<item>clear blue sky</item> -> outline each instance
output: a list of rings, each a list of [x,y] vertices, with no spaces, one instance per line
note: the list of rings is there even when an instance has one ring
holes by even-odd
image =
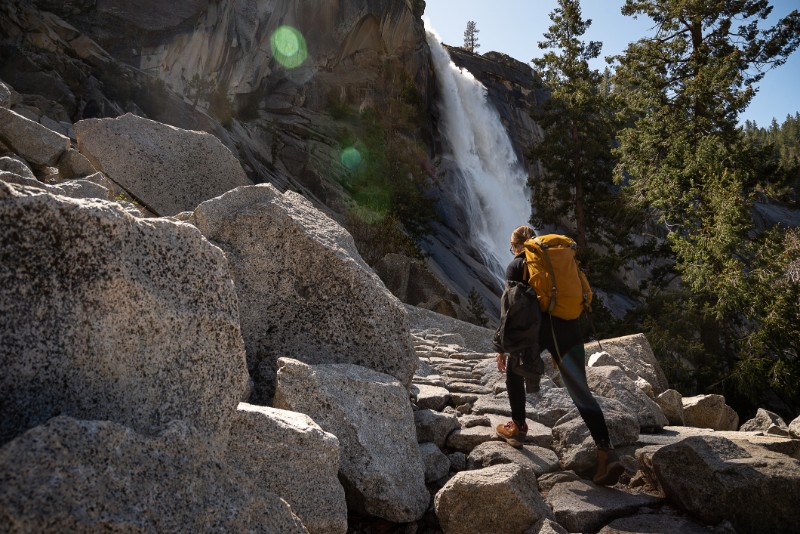
[[[478,31],[479,53],[494,51],[505,53],[525,63],[543,54],[537,44],[551,23],[549,15],[557,4],[556,0],[426,0],[425,15],[445,44],[459,46],[463,44],[463,33],[469,20],[475,21]],[[781,123],[789,113],[793,115],[800,110],[800,51],[796,51],[783,66],[769,71],[759,84],[759,91],[747,109],[739,116],[742,122],[746,119],[753,120],[760,126],[768,126],[774,116]],[[583,37],[587,41],[600,41],[604,44],[601,57],[622,53],[628,43],[650,34],[651,20],[645,17],[634,19],[619,13],[624,0],[585,0],[581,2],[583,18],[592,20],[592,25]],[[773,12],[770,20],[774,21],[788,14],[794,9],[800,9],[800,0],[772,0]],[[591,66],[602,70],[607,63],[599,58]]]

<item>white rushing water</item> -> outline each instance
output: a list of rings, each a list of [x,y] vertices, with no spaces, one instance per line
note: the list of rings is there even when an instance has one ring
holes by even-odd
[[[520,163],[498,113],[488,100],[486,88],[467,71],[458,68],[433,32],[428,31],[427,36],[436,75],[441,91],[442,122],[439,130],[445,147],[450,153],[445,155],[458,169],[464,181],[455,188],[465,213],[467,228],[465,234],[471,238],[475,246],[483,255],[485,264],[503,285],[505,267],[511,258],[509,251],[509,237],[517,226],[529,223],[531,213],[530,190],[527,185],[527,174]]]

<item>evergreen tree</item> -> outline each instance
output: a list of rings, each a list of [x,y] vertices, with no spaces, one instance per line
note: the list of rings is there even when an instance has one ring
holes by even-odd
[[[470,20],[467,24],[466,28],[464,32],[464,43],[463,48],[469,52],[476,53],[480,46],[478,42],[478,38],[477,34],[481,31],[478,30],[475,22]]]
[[[602,44],[594,41],[586,42],[579,40],[591,24],[591,20],[582,20],[579,0],[559,0],[558,5],[550,15],[552,23],[538,46],[547,51],[543,57],[532,60],[541,74],[543,87],[550,92],[549,99],[531,115],[544,130],[544,138],[530,149],[527,157],[542,164],[546,175],[540,182],[531,184],[533,192],[534,226],[566,227],[568,233],[574,233],[580,251],[586,252],[588,239],[608,245],[620,245],[627,232],[614,232],[620,226],[610,220],[623,215],[615,204],[611,188],[613,165],[611,150],[616,128],[609,73],[591,69],[587,62],[599,56]],[[587,226],[587,219],[593,222]]]
[[[746,144],[737,125],[738,116],[754,96],[754,86],[770,68],[781,65],[800,43],[800,15],[796,10],[769,29],[758,26],[772,12],[767,0],[717,0],[702,2],[680,0],[627,0],[622,10],[625,15],[646,15],[654,21],[655,35],[628,46],[614,80],[632,113],[629,126],[620,132],[616,175],[631,201],[654,210],[668,232],[668,242],[674,254],[675,268],[692,297],[688,302],[685,292],[673,293],[696,318],[693,332],[684,332],[682,345],[673,337],[670,350],[677,352],[688,347],[696,354],[695,366],[706,370],[697,386],[704,389],[719,385],[727,395],[752,394],[768,383],[788,397],[797,394],[796,383],[800,367],[800,324],[797,307],[798,286],[787,279],[787,266],[793,262],[797,251],[785,245],[792,240],[785,230],[756,233],[752,217],[752,201],[760,184],[763,153]]]
[[[488,322],[486,315],[486,309],[483,303],[482,298],[475,288],[473,287],[468,295],[468,309],[475,319],[475,324],[482,326],[486,326]]]

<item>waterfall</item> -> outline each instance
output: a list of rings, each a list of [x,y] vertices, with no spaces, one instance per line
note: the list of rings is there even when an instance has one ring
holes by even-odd
[[[463,212],[460,222],[467,228],[456,228],[446,222],[450,228],[471,240],[471,245],[480,255],[486,267],[502,286],[506,266],[511,258],[509,251],[509,237],[516,226],[528,223],[531,214],[530,191],[527,185],[527,173],[520,164],[498,113],[488,101],[487,90],[471,73],[456,66],[434,33],[428,30],[426,37],[431,51],[436,76],[441,92],[441,110],[440,133],[444,147],[443,163],[445,174],[450,183],[443,184],[450,202],[456,203]]]

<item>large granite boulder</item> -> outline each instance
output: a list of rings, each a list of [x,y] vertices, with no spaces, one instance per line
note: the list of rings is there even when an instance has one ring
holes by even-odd
[[[76,201],[0,181],[0,333],[0,444],[56,415],[115,421],[143,433],[156,433],[173,419],[184,419],[225,445],[231,417],[247,386],[244,349],[240,333],[236,297],[223,252],[206,241],[194,227],[165,220],[131,218],[115,204],[98,200]]]
[[[725,438],[710,435],[685,438],[680,442],[662,447],[640,459],[640,463],[649,468],[647,472],[658,484],[668,499],[707,524],[717,524],[724,520],[729,520],[737,532],[787,532],[796,530],[800,520],[800,461],[741,441],[736,444]]]
[[[183,421],[172,421],[158,435],[144,435],[124,426],[107,421],[80,421],[64,416],[59,416],[23,434],[0,448],[0,524],[5,532],[221,532],[308,533],[286,502],[273,493],[260,491],[252,479],[242,476],[219,461],[206,437]]]
[[[507,534],[521,534],[544,518],[553,519],[553,514],[538,492],[536,476],[531,468],[511,463],[492,466],[477,470],[463,471],[457,474],[435,495],[434,505],[437,516],[445,534],[494,534],[500,532]]]
[[[611,339],[602,340],[602,350],[609,354],[632,379],[634,374],[646,380],[653,386],[655,396],[661,393],[669,387],[666,377],[645,335],[640,333]],[[586,354],[590,356],[599,348],[596,342],[592,342],[585,345]]]
[[[729,406],[725,403],[725,399],[722,395],[713,394],[709,395],[700,395],[682,398],[685,425],[688,426],[702,428],[709,428],[722,431],[733,430],[737,430],[739,418],[737,413]]]
[[[417,441],[421,443],[424,442],[434,442],[439,448],[444,448],[449,434],[460,427],[458,417],[452,413],[444,413],[435,411],[428,409],[422,409],[414,411],[414,419],[416,430]]]
[[[755,417],[743,423],[739,429],[741,431],[756,431],[763,432],[768,434],[784,436],[790,436],[789,428],[783,419],[779,415],[759,407]]]
[[[636,415],[641,431],[658,431],[670,423],[657,403],[651,399],[637,387],[636,383],[627,376],[620,368],[612,366],[587,367],[587,382],[593,392],[604,397],[618,400]]]
[[[247,353],[248,368],[256,384],[251,402],[268,405],[274,391],[275,361],[285,355],[309,363],[353,363],[392,375],[408,388],[418,361],[411,342],[405,310],[358,254],[350,234],[299,195],[291,192],[281,194],[272,185],[266,184],[237,189],[200,205],[189,219],[206,237],[226,252],[239,299],[242,332]]]
[[[396,522],[410,522],[421,518],[428,506],[430,496],[425,486],[424,469],[415,434],[414,420],[406,389],[391,376],[352,364],[324,364],[311,366],[297,360],[280,358],[275,399],[276,407],[308,414],[324,430],[338,436],[341,448],[340,478],[345,489],[348,506],[357,511]]]
[[[231,466],[239,469],[243,475],[259,488],[259,493],[274,493],[283,498],[312,534],[344,533],[347,529],[347,510],[344,491],[337,477],[339,466],[339,441],[334,435],[324,431],[307,415],[290,411],[241,403],[232,422],[229,446],[226,453],[226,459]]]
[[[798,439],[800,439],[800,415],[790,423],[788,427],[789,431],[791,437]]]
[[[6,145],[30,163],[43,166],[56,164],[64,153],[70,146],[69,138],[53,131],[42,125],[18,114],[0,105],[0,141]]]
[[[683,407],[682,396],[679,392],[673,389],[667,389],[656,397],[655,401],[659,406],[669,422],[670,425],[677,426],[683,426],[685,423]]]
[[[75,124],[79,150],[95,167],[124,188],[149,209],[159,215],[171,215],[192,210],[204,201],[218,196],[239,186],[252,184],[233,153],[214,136],[204,132],[185,130],[130,114],[115,118],[81,120]]]
[[[546,501],[553,510],[556,520],[570,532],[595,532],[612,519],[633,514],[643,507],[652,507],[661,503],[661,499],[644,494],[631,494],[613,489],[603,487],[599,487],[588,481],[571,479],[556,474],[558,482],[552,485],[547,494]],[[542,479],[542,484],[549,485],[546,474]]]
[[[585,423],[576,408],[559,420],[553,427],[553,434],[554,448],[560,459],[563,467],[578,472],[587,472],[595,467],[596,460],[596,446]],[[636,443],[639,436],[639,423],[635,413],[617,400],[600,397],[597,400],[603,412],[613,447],[620,447]]]

